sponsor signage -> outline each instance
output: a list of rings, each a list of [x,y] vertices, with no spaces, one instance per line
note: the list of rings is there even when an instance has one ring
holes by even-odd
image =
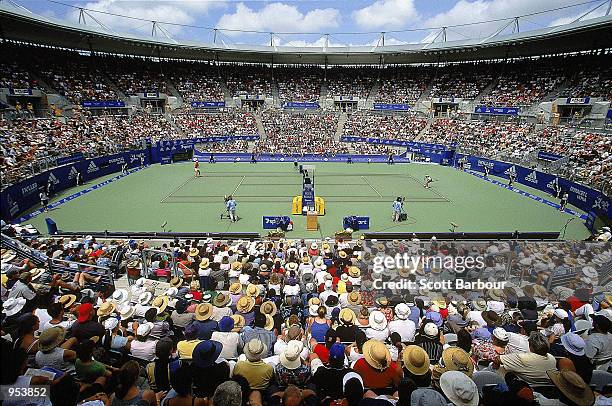
[[[89,108],[121,108],[125,107],[125,102],[119,100],[115,101],[111,100],[102,101],[88,100],[82,102],[82,107]]]
[[[66,157],[61,157],[56,159],[56,162],[58,166],[60,166],[71,163],[79,161],[83,159],[84,159],[84,157],[83,153],[79,152]]]
[[[589,104],[590,100],[590,97],[586,97],[582,98],[567,98],[566,101],[567,104],[574,104],[578,105],[585,104]]]
[[[378,103],[374,103],[374,110],[389,111],[408,111],[410,107],[406,104],[396,104]]]
[[[143,94],[144,98],[159,98],[159,92],[146,92]]]
[[[30,96],[34,93],[32,93],[32,89],[10,89],[10,94],[20,96]]]
[[[474,112],[478,114],[502,115],[518,115],[521,108],[515,107],[500,107],[480,106],[476,106]]]
[[[288,109],[317,109],[320,107],[318,102],[288,102],[284,103],[283,108]]]
[[[564,157],[561,155],[543,151],[538,151],[537,158],[541,160],[549,161],[554,162]]]
[[[456,103],[454,97],[439,97],[433,99],[433,103],[438,104],[454,104]]]
[[[223,101],[195,101],[191,102],[191,107],[194,108],[221,108],[225,107],[225,102]]]

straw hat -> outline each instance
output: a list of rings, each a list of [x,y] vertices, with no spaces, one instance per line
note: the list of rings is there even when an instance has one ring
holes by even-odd
[[[275,303],[269,300],[268,300],[261,305],[260,310],[261,313],[272,316],[276,315],[277,311],[277,307]]]
[[[188,256],[194,257],[199,255],[199,250],[196,248],[191,248],[190,247]]]
[[[7,316],[12,316],[19,313],[23,308],[27,302],[25,298],[10,298],[3,302],[2,305],[3,309],[3,313]]]
[[[72,294],[62,295],[58,300],[58,303],[60,303],[65,307],[63,308],[68,308],[74,304],[77,298],[76,295]]]
[[[468,353],[462,349],[458,347],[448,347],[443,351],[442,355],[442,359],[445,366],[446,370],[451,371],[456,371],[461,372],[470,377],[472,376],[474,369],[474,365]]]
[[[125,304],[127,305],[124,305],[119,309],[121,320],[126,320],[130,318],[134,315],[135,311],[135,309],[133,306],[129,305]]]
[[[298,264],[294,262],[290,262],[286,264],[285,267],[288,271],[296,271],[298,268]]]
[[[253,297],[247,296],[243,296],[237,301],[236,306],[236,310],[242,313],[246,313],[250,312],[253,308],[255,304],[255,299],[254,301]]]
[[[256,338],[252,339],[245,345],[243,350],[246,356],[249,361],[258,361],[262,359],[266,355],[268,350],[266,345],[260,340]]]
[[[266,330],[271,331],[274,329],[274,320],[272,316],[268,314],[265,314],[266,320],[264,327]]]
[[[203,321],[208,320],[212,316],[213,306],[209,303],[201,303],[196,306],[195,311],[195,319],[199,321]]]
[[[62,326],[57,326],[46,329],[40,334],[38,342],[39,350],[45,353],[50,351],[57,347],[64,341],[65,335],[65,330]]]
[[[247,287],[245,292],[246,294],[247,295],[251,297],[256,297],[260,294],[258,285],[250,284]]]
[[[242,315],[238,314],[232,314],[234,315],[230,316],[232,318],[234,322],[234,326],[232,330],[234,332],[238,332],[243,329],[246,323],[245,319]]]
[[[366,361],[370,366],[378,370],[382,371],[389,367],[391,363],[391,356],[389,351],[383,342],[373,339],[369,339],[363,346],[363,354]]]
[[[242,285],[238,282],[235,282],[230,285],[229,290],[230,293],[235,295],[240,293],[242,289]]]
[[[348,256],[348,255],[345,250],[341,250],[338,252],[338,256],[342,259],[346,259]]]
[[[349,293],[347,299],[349,304],[354,305],[360,305],[361,303],[361,295],[359,291],[351,291],[353,292]]]
[[[170,282],[170,286],[178,288],[179,287],[183,284],[183,278],[179,277],[173,277]]]
[[[316,305],[317,307],[321,305],[321,300],[317,297],[313,297],[308,300],[308,305],[311,306]]]
[[[303,349],[303,343],[299,341],[295,340],[290,340],[287,344],[284,351],[280,354],[279,359],[280,364],[286,368],[292,370],[299,368],[301,366],[301,362],[300,355]]]
[[[369,317],[369,321],[370,327],[376,330],[380,331],[384,330],[387,326],[388,322],[385,315],[381,312],[377,310],[375,310],[370,313]]]
[[[242,263],[238,261],[236,261],[231,264],[231,269],[234,270],[238,270],[242,269]]]
[[[115,311],[116,307],[116,303],[109,301],[102,303],[99,307],[97,311],[97,316],[101,317],[108,316]]]
[[[158,309],[158,314],[163,312],[166,308],[168,305],[169,300],[168,296],[163,295],[165,296],[159,296],[155,298],[151,304],[151,306],[152,306]]]
[[[339,321],[343,324],[355,324],[356,320],[356,316],[353,310],[349,308],[342,308],[344,309],[340,310],[339,317]]]
[[[447,371],[440,376],[440,386],[445,396],[456,406],[477,406],[479,403],[479,394],[478,389],[474,381],[467,376],[460,372],[454,371]]]
[[[221,308],[226,306],[231,302],[231,298],[227,295],[223,293],[218,293],[213,300],[212,303],[215,307],[217,307]]]
[[[207,269],[209,266],[210,262],[209,258],[203,258],[199,265],[199,268],[202,269]]]
[[[425,350],[421,347],[416,345],[409,345],[403,350],[402,355],[402,360],[406,369],[415,375],[424,375],[429,369],[430,365],[430,361],[429,356]]]
[[[595,399],[594,394],[590,387],[585,383],[581,376],[575,372],[568,370],[563,370],[559,371],[555,370],[549,370],[547,373],[554,385],[570,400],[577,405],[582,406],[582,405],[587,406],[593,405]]]

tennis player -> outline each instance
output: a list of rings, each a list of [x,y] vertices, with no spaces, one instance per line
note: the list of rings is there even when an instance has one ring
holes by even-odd
[[[226,203],[226,207],[229,214],[230,219],[233,223],[237,221],[236,210],[237,203],[233,196],[230,195]]]
[[[430,188],[430,184],[433,180],[431,176],[429,175],[425,175],[424,182],[424,187],[426,188]]]
[[[194,171],[195,177],[200,177],[201,173],[200,172],[200,166],[199,162],[197,158],[195,158],[194,163]]]
[[[567,192],[563,194],[561,198],[560,206],[559,210],[562,211],[564,211],[567,205],[569,196]]]
[[[393,212],[393,218],[392,218],[394,222],[399,222],[401,218],[401,214],[403,209],[402,197],[397,197],[397,199],[393,202],[392,206]]]

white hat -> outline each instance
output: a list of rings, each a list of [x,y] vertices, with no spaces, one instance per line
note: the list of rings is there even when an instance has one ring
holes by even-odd
[[[131,318],[133,316],[135,312],[135,308],[132,306],[127,304],[122,306],[119,309],[121,319],[124,320]]]
[[[505,306],[503,302],[499,301],[491,301],[487,302],[487,310],[493,311],[498,314],[500,314],[504,312]]]
[[[300,355],[303,349],[303,342],[296,340],[292,340],[288,342],[284,352],[280,354],[279,359],[280,364],[288,369],[293,370],[299,368],[301,365]]]
[[[152,294],[152,293],[147,291],[140,294],[138,298],[138,303],[143,306],[148,304],[151,300],[153,295]]]
[[[565,319],[569,317],[568,312],[565,310],[560,308],[556,308],[558,309],[555,309],[553,314],[557,317],[561,319]]]
[[[462,372],[456,371],[447,371],[442,374],[440,378],[440,386],[445,396],[456,406],[477,406],[479,403],[479,394],[478,389],[475,383],[472,379]]]
[[[575,314],[577,316],[585,316],[587,317],[594,313],[594,310],[592,305],[588,303],[576,309]]]
[[[7,316],[11,316],[16,314],[20,312],[23,308],[27,302],[25,298],[20,297],[18,298],[10,298],[2,303],[3,308],[3,312]]]
[[[319,305],[311,304],[309,307],[309,312],[310,316],[317,316],[318,312]]]
[[[148,322],[146,323],[140,324],[137,330],[137,335],[143,337],[147,337],[150,333],[153,327],[153,323]]]
[[[139,278],[135,283],[135,285],[141,287],[139,286],[144,286],[146,279],[143,277]]]
[[[437,326],[434,322],[429,322],[424,326],[424,330],[423,330],[425,335],[430,338],[434,338],[438,336],[439,331]]]
[[[114,302],[119,305],[127,301],[129,296],[129,295],[126,289],[118,289],[113,292],[111,299]]]
[[[583,275],[591,279],[594,279],[598,277],[598,273],[596,269],[594,267],[590,266],[586,266],[582,268],[582,271]]]
[[[493,334],[494,337],[503,342],[508,342],[509,340],[509,336],[505,329],[498,327],[494,329],[492,334]]]
[[[364,386],[363,382],[363,378],[358,374],[355,372],[348,372],[350,373],[346,373],[343,378],[343,388],[345,388],[346,384],[349,380],[354,378],[359,380],[360,384],[361,382],[362,387]]]
[[[407,318],[411,311],[407,304],[405,303],[399,303],[399,304],[395,306],[394,311],[398,319],[403,320]]]
[[[165,293],[166,296],[172,297],[177,295],[178,293],[178,289],[175,287],[170,287]]]
[[[118,319],[114,317],[109,317],[104,323],[104,328],[107,330],[112,330],[118,326],[119,322],[119,320]]]
[[[374,330],[378,330],[380,331],[384,330],[387,326],[388,321],[387,320],[385,314],[377,310],[373,310],[369,316],[369,320],[370,328],[371,326]]]
[[[592,328],[592,324],[590,320],[586,320],[580,319],[581,320],[576,320],[574,324],[576,334],[582,335],[582,334],[587,332]]]

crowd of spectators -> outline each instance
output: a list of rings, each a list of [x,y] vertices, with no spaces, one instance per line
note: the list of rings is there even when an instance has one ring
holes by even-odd
[[[266,139],[261,141],[257,144],[256,151],[279,154],[312,153],[322,154],[326,153],[333,154],[339,146],[338,142],[334,139],[338,123],[338,115],[331,113],[312,114],[304,113],[290,113],[279,111],[267,111],[262,114],[262,123],[266,132]]]
[[[220,82],[219,73],[220,69],[216,66],[195,63],[187,66],[181,66],[170,70],[169,77],[179,93],[183,98],[184,102],[189,103],[195,101],[224,101],[225,97]]]
[[[318,68],[274,68],[274,75],[275,81],[278,87],[279,99],[285,102],[316,102],[319,100],[321,87],[323,81],[322,76],[322,70]]]
[[[358,242],[338,240],[218,241],[211,239],[164,242],[125,240],[99,240],[90,237],[21,239],[34,254],[81,263],[70,271],[56,272],[2,248],[2,384],[7,386],[49,385],[50,394],[38,405],[74,406],[82,402],[91,405],[169,406],[174,405],[252,406],[265,405],[377,405],[381,406],[606,405],[612,396],[609,371],[612,357],[612,296],[602,271],[612,259],[610,247],[568,243],[474,243],[423,241]],[[482,258],[462,267],[431,259],[412,269],[386,269],[383,275],[372,270],[373,257],[402,252],[433,258]],[[482,289],[449,290],[429,289],[420,283],[457,280],[505,283]],[[374,281],[382,278],[389,281],[411,280],[413,288],[374,290]],[[91,266],[106,267],[128,285],[114,286]],[[141,253],[150,246],[161,250],[143,263]],[[554,277],[559,269],[569,278],[560,284]],[[176,273],[170,272],[173,261],[178,264]],[[9,398],[4,405],[19,404]],[[142,277],[146,268],[150,279]]]
[[[341,96],[348,97],[350,96],[365,99],[369,96],[376,76],[372,73],[372,69],[364,68],[354,68],[334,67],[329,69],[326,74],[326,79],[327,95],[331,97]]]
[[[189,138],[212,136],[235,135],[256,135],[258,132],[255,115],[249,112],[236,111],[234,112],[210,113],[198,114],[181,114],[172,116],[175,123],[183,132]]]
[[[612,101],[612,68],[610,68],[610,58],[608,57],[601,62],[595,60],[588,64],[579,64],[580,69],[572,73],[569,79],[566,88],[562,90],[560,96],[563,97],[582,98],[589,97],[600,97],[605,101]]]
[[[470,100],[474,99],[493,81],[493,75],[491,71],[491,66],[487,64],[465,64],[461,65],[451,65],[443,67],[438,67],[435,71],[431,84],[430,96],[433,98],[460,98]]]
[[[17,62],[5,60],[0,63],[0,88],[17,89],[39,89],[39,86],[36,80],[32,78],[29,72],[21,67]]]
[[[399,103],[414,106],[425,90],[431,78],[431,72],[427,69],[423,69],[415,68],[409,71],[404,68],[396,67],[391,67],[381,71],[379,80],[380,86],[374,102],[383,103]]]
[[[112,68],[108,70],[108,74],[118,87],[127,96],[137,95],[139,93],[160,93],[169,94],[166,75],[163,72],[165,65],[161,63],[134,57],[114,58]],[[176,67],[172,67],[173,72]]]
[[[398,114],[390,115],[361,112],[357,112],[348,116],[343,129],[343,134],[349,136],[355,136],[385,139],[408,140],[413,140],[425,127],[427,123],[427,119],[416,117],[410,114]]]
[[[224,66],[223,70],[225,77],[226,84],[232,96],[258,96],[262,98],[272,97],[271,82],[272,80],[270,68],[262,66],[244,66],[233,65],[231,66]]]

